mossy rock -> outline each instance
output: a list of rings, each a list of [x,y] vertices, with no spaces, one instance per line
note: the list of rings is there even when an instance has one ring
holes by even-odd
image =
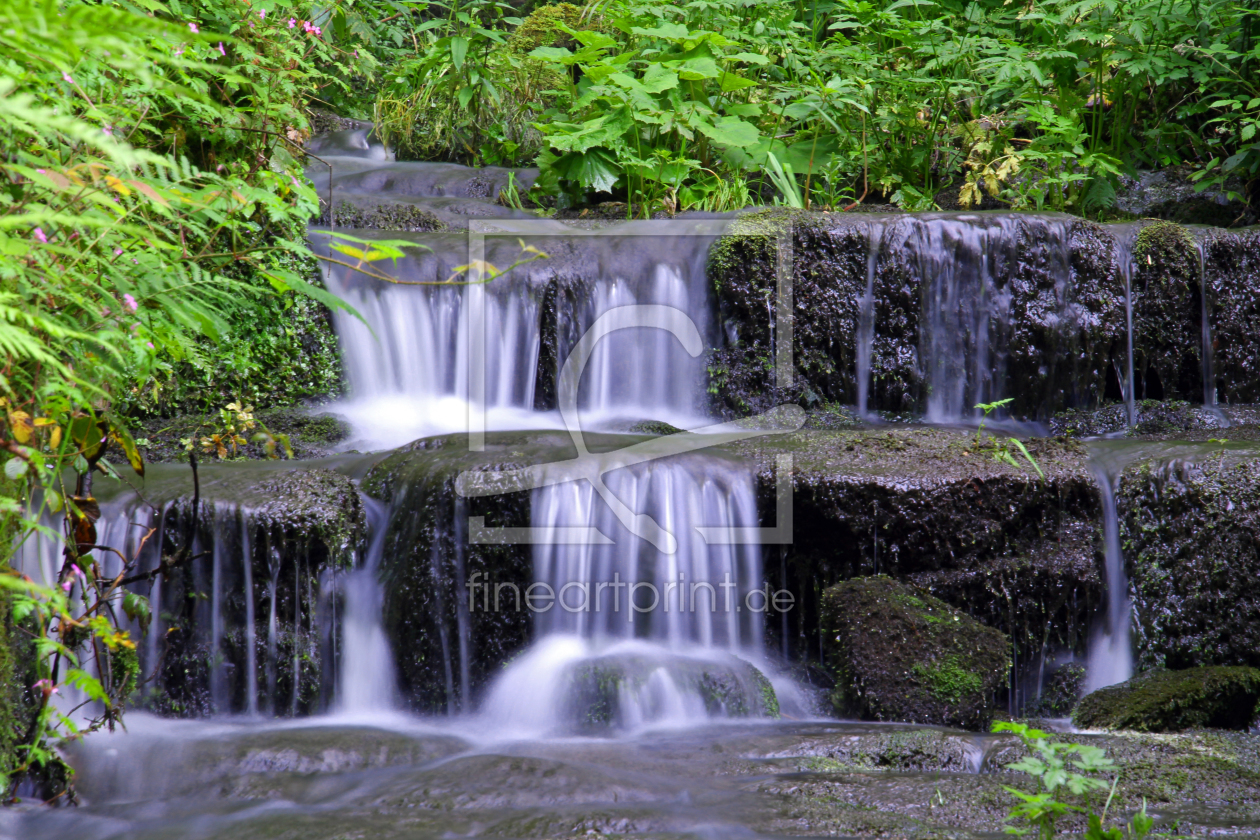
[[[1194,237],[1183,226],[1162,220],[1144,227],[1138,233],[1132,251],[1134,271],[1131,279],[1135,394],[1140,398],[1202,400],[1203,388],[1201,317],[1200,255]]]
[[[638,422],[631,426],[629,432],[640,434],[648,434],[660,436],[670,435],[682,433],[684,430],[662,421],[654,421],[649,420]]]
[[[1245,730],[1252,724],[1260,710],[1260,669],[1248,667],[1230,667],[1214,666],[1175,671],[1150,671],[1122,684],[1101,689],[1085,696],[1072,714],[1073,723],[1081,728],[1118,729],[1151,732],[1174,732],[1198,728]]]
[[[1003,687],[1010,667],[1010,643],[1005,634],[985,626],[919,588],[881,576],[846,581],[823,592],[823,627],[826,661],[837,679],[831,700],[837,714],[865,719],[949,725],[975,729],[986,728],[993,715],[995,694]]]

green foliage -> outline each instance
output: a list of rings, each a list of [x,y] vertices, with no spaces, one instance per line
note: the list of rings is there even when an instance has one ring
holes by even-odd
[[[342,303],[308,281],[313,258],[305,245],[305,224],[317,211],[316,193],[301,175],[307,99],[350,89],[346,79],[371,70],[374,63],[352,0],[326,5],[220,0],[145,1],[33,0],[0,7],[0,292],[0,465],[3,471],[4,560],[35,532],[63,543],[63,561],[54,585],[44,588],[0,569],[0,586],[12,600],[13,620],[34,650],[27,696],[33,700],[32,722],[0,770],[10,783],[55,761],[52,741],[116,723],[139,678],[135,643],[117,622],[123,614],[146,626],[147,602],[124,587],[137,579],[134,557],[122,557],[122,572],[106,580],[95,557],[98,507],[91,491],[93,474],[118,475],[107,454],[143,476],[144,460],[127,427],[127,415],[170,407],[174,381],[191,369],[238,376],[242,367],[260,371],[272,361],[264,353],[224,353],[217,346],[240,348],[254,324],[268,322],[274,311],[302,307],[299,297],[337,308]],[[69,687],[93,702],[73,719],[48,702]],[[188,557],[164,558],[160,572]]]
[[[1017,4],[993,0],[840,0],[795,4],[716,0],[676,5],[614,0],[583,9],[565,4],[543,7],[522,22],[488,0],[470,0],[461,6],[429,5],[417,54],[405,60],[377,102],[377,116],[421,156],[481,162],[526,163],[538,152],[538,198],[564,206],[608,196],[625,200],[642,211],[734,208],[744,201],[761,203],[748,183],[774,189],[788,206],[841,208],[874,194],[912,210],[934,210],[938,191],[955,185],[963,207],[991,201],[1021,209],[1057,209],[1099,215],[1114,202],[1118,177],[1135,169],[1196,162],[1203,185],[1260,175],[1260,13],[1235,0],[1039,0]],[[497,109],[504,135],[492,137],[485,116]]]
[[[1018,823],[1007,827],[1007,833],[1020,835],[1035,834],[1039,840],[1049,840],[1055,836],[1061,819],[1072,813],[1084,814],[1086,822],[1085,838],[1090,840],[1139,840],[1150,834],[1155,822],[1146,813],[1145,803],[1124,827],[1106,826],[1108,809],[1115,794],[1119,776],[1114,776],[1110,782],[1099,777],[1116,772],[1116,768],[1103,749],[1094,746],[1053,741],[1047,733],[1019,723],[998,721],[993,724],[992,732],[1012,732],[1019,736],[1030,754],[1007,765],[1007,769],[1024,772],[1038,781],[1039,792],[1031,794],[1006,785],[1005,790],[1020,801],[1009,812],[1008,821]],[[1095,809],[1095,797],[1104,791],[1109,792],[1100,814]]]
[[[1022,442],[1013,437],[999,438],[992,434],[985,435],[984,431],[985,423],[992,412],[1012,402],[1014,398],[1008,398],[991,403],[978,404],[974,407],[983,411],[983,417],[977,429],[975,444],[977,450],[989,452],[995,460],[1020,469],[1020,463],[1014,458],[1014,451],[1018,451],[1023,458],[1036,472],[1040,478],[1045,479],[1045,475],[1037,462]]]

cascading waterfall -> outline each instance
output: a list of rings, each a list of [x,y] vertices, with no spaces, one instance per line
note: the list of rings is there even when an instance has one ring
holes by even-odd
[[[1131,608],[1128,577],[1125,571],[1116,504],[1116,485],[1119,478],[1101,462],[1095,461],[1093,470],[1102,501],[1104,552],[1107,594],[1105,619],[1095,630],[1089,646],[1085,688],[1090,691],[1125,681],[1133,675],[1133,663],[1131,631]]]
[[[343,578],[341,584],[344,595],[344,610],[341,622],[341,651],[336,710],[346,714],[368,713],[395,708],[397,704],[393,654],[380,619],[383,595],[378,575],[384,548],[388,511],[379,503],[364,496],[371,538],[363,560],[358,567]]]

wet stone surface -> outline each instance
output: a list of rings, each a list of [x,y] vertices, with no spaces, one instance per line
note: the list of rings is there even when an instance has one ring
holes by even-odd
[[[613,836],[646,838],[807,836],[976,837],[1001,833],[1013,798],[1002,786],[1033,790],[1026,776],[1002,769],[1024,753],[1011,737],[895,725],[789,722],[641,733],[632,737],[493,742],[489,721],[390,718],[386,727],[328,720],[298,728],[251,724],[161,724],[135,717],[131,734],[108,737],[75,749],[71,757],[79,771],[85,806],[57,811],[9,810],[0,815],[0,833],[36,840],[55,837],[234,838],[435,838],[466,835],[526,838]],[[1260,828],[1260,740],[1244,733],[1197,732],[1184,735],[1065,736],[1105,748],[1123,773],[1111,814],[1126,815],[1146,800],[1161,829],[1186,836],[1251,833]],[[1081,829],[1069,816],[1064,830]]]

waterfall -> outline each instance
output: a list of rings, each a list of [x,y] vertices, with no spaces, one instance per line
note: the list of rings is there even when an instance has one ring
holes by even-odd
[[[1101,498],[1103,511],[1104,550],[1107,596],[1105,619],[1095,630],[1089,646],[1086,679],[1086,690],[1091,691],[1128,680],[1133,674],[1133,657],[1131,633],[1131,608],[1128,577],[1125,571],[1118,521],[1116,497],[1117,475],[1096,459],[1092,467]]]

